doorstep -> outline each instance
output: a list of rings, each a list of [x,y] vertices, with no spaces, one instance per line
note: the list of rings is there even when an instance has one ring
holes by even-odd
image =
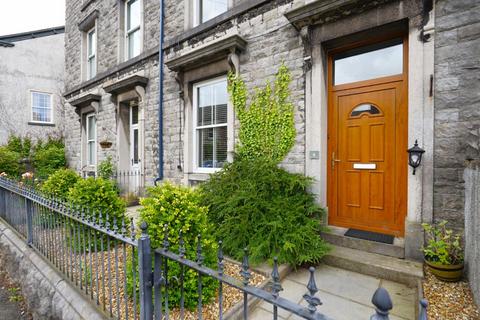
[[[352,271],[371,276],[404,284],[412,288],[418,287],[418,283],[424,278],[422,263],[383,255],[339,246],[332,245],[332,250],[323,258],[322,262],[328,265]]]
[[[349,229],[335,226],[328,226],[328,231],[321,233],[322,238],[326,241],[334,245],[354,249],[361,250],[367,252],[373,253],[399,258],[405,258],[404,239],[402,238],[394,238],[394,244],[388,244],[372,241],[366,240],[350,237],[343,235]]]

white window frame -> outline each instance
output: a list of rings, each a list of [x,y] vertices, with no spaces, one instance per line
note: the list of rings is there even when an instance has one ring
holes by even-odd
[[[204,0],[193,0],[193,25],[194,27],[202,24],[210,20],[207,20],[202,22],[201,15],[201,2]],[[230,8],[231,4],[231,0],[227,1],[227,10]]]
[[[32,123],[45,124],[53,124],[54,122],[54,114],[53,109],[54,111],[53,100],[53,95],[52,93],[38,90],[29,90],[30,100],[31,120]],[[34,102],[33,96],[35,93],[38,94],[48,95],[50,99],[50,109],[49,107],[50,113],[50,121],[44,121],[34,120],[33,115],[33,107],[34,109],[33,100]],[[47,109],[49,108],[45,108],[43,109]]]
[[[85,116],[85,137],[86,145],[85,143],[86,152],[86,156],[85,160],[86,166],[93,168],[95,168],[97,164],[97,120],[95,114],[96,113],[90,113]],[[95,120],[95,128],[94,137],[93,139],[89,139],[89,118],[94,118]],[[94,163],[89,163],[90,157],[90,153],[89,155],[90,149],[88,144],[93,143],[94,147],[94,156],[93,154]]]
[[[201,129],[221,127],[227,127],[227,161],[229,161],[228,153],[229,153],[228,147],[229,145],[230,132],[232,129],[232,125],[229,120],[231,111],[229,101],[227,101],[227,122],[223,124],[217,124],[202,126],[197,126],[198,98],[198,88],[203,86],[210,85],[221,82],[227,81],[226,76],[222,76],[199,82],[194,84],[192,91],[193,95],[192,114],[192,121],[193,119],[192,127],[192,131],[193,171],[195,173],[213,173],[218,171],[223,168],[209,168],[199,167],[199,162],[198,155],[199,147],[197,139],[198,137],[197,130]]]
[[[139,40],[140,38],[139,44],[140,50],[138,55],[143,52],[143,0],[126,0],[124,6],[124,43],[125,43],[124,47],[125,61],[133,58],[137,56],[130,56],[129,55],[129,39],[130,35],[138,31],[140,35]],[[128,30],[128,21],[129,15],[128,10],[130,2],[134,2],[139,1],[140,14],[139,25],[132,28]]]
[[[87,31],[86,34],[86,58],[87,80],[88,80],[96,76],[97,72],[97,43],[98,41],[96,27],[95,25],[94,27]],[[90,36],[93,32],[94,34],[95,42],[95,46],[92,51],[92,54],[88,54],[90,53]],[[91,70],[90,63],[93,58],[94,60],[95,73],[91,75]]]
[[[130,133],[129,131],[130,139],[130,148],[131,170],[136,171],[140,169],[141,158],[140,157],[140,132],[139,123],[140,109],[138,103],[137,105],[129,107],[129,121]],[[136,163],[135,164],[134,157],[134,147],[135,149],[134,132],[137,131],[137,156],[138,158]],[[137,109],[137,123],[133,124],[133,108],[136,107]]]

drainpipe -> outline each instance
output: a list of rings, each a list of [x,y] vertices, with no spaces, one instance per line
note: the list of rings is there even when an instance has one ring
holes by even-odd
[[[160,4],[159,13],[160,17],[159,18],[159,98],[158,121],[159,126],[158,139],[158,158],[159,162],[158,169],[158,173],[157,177],[154,181],[155,185],[164,178],[164,157],[163,134],[163,79],[164,59],[163,55],[164,33],[164,0],[159,0],[159,6]]]

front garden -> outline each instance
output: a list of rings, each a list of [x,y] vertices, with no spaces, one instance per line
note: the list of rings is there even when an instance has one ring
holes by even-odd
[[[242,79],[232,74],[229,75],[229,93],[240,123],[239,140],[234,161],[210,177],[208,181],[195,188],[174,185],[166,182],[158,186],[148,188],[146,197],[141,199],[140,221],[146,221],[153,248],[161,248],[166,231],[170,248],[173,252],[184,251],[187,259],[196,260],[199,242],[202,249],[202,264],[216,270],[219,240],[226,255],[240,261],[247,250],[252,264],[258,264],[271,261],[275,255],[281,263],[287,263],[293,266],[318,263],[328,250],[327,244],[321,239],[320,234],[324,210],[316,204],[314,195],[309,191],[312,180],[302,175],[288,172],[279,165],[295,144],[294,106],[290,102],[289,86],[291,79],[288,69],[282,65],[272,85],[268,83],[250,96]],[[84,179],[66,167],[63,145],[60,140],[51,139],[33,145],[30,140],[12,137],[7,146],[0,147],[0,172],[9,177],[31,183],[47,197],[68,203],[73,208],[79,208],[86,219],[103,223],[115,230],[124,230],[129,224],[125,215],[126,203],[119,195],[119,188],[111,178],[112,166],[108,159],[99,165],[99,177]],[[198,300],[198,275],[192,269],[184,273],[185,308],[194,309]],[[207,310],[217,303],[218,283],[207,277],[203,282],[202,298]],[[69,242],[79,254],[98,256],[98,250],[70,238]],[[170,305],[174,308],[180,304],[180,290],[178,282],[170,282]],[[169,277],[179,279],[181,270],[177,263],[169,261]],[[232,289],[225,298],[232,306],[241,296]],[[138,267],[134,257],[124,267],[129,275]],[[134,279],[128,277],[127,282],[129,294],[134,292]],[[227,273],[241,268],[234,263],[227,263]],[[25,166],[25,158],[32,160],[30,168]],[[257,274],[258,282],[265,278]]]

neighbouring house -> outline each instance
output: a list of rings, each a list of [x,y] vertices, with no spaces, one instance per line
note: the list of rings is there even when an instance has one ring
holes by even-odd
[[[63,101],[65,62],[64,26],[0,36],[0,145],[5,143],[10,135],[28,136],[34,139],[44,138],[50,135],[61,135],[63,131]]]
[[[363,249],[404,258],[421,259],[420,247],[424,242],[421,223],[446,219],[459,231],[464,227],[464,199],[463,162],[469,157],[478,156],[478,144],[465,142],[468,134],[480,128],[478,67],[480,47],[480,3],[474,0],[454,1],[384,0],[380,1],[328,0],[305,1],[297,0],[164,0],[164,20],[163,65],[159,65],[160,25],[160,1],[140,0],[67,0],[66,37],[66,139],[69,163],[79,171],[94,173],[100,161],[110,154],[119,170],[140,171],[144,184],[151,184],[158,178],[191,185],[204,180],[233,158],[238,125],[227,91],[226,74],[231,71],[241,74],[249,89],[263,84],[274,75],[282,62],[289,67],[293,77],[291,88],[297,132],[296,144],[281,165],[288,170],[315,178],[314,189],[320,203],[328,208],[328,225],[336,230],[357,229],[395,236],[394,244],[377,249],[362,245]],[[421,165],[413,175],[407,151],[416,142],[425,150]],[[337,236],[328,239],[348,245]]]

